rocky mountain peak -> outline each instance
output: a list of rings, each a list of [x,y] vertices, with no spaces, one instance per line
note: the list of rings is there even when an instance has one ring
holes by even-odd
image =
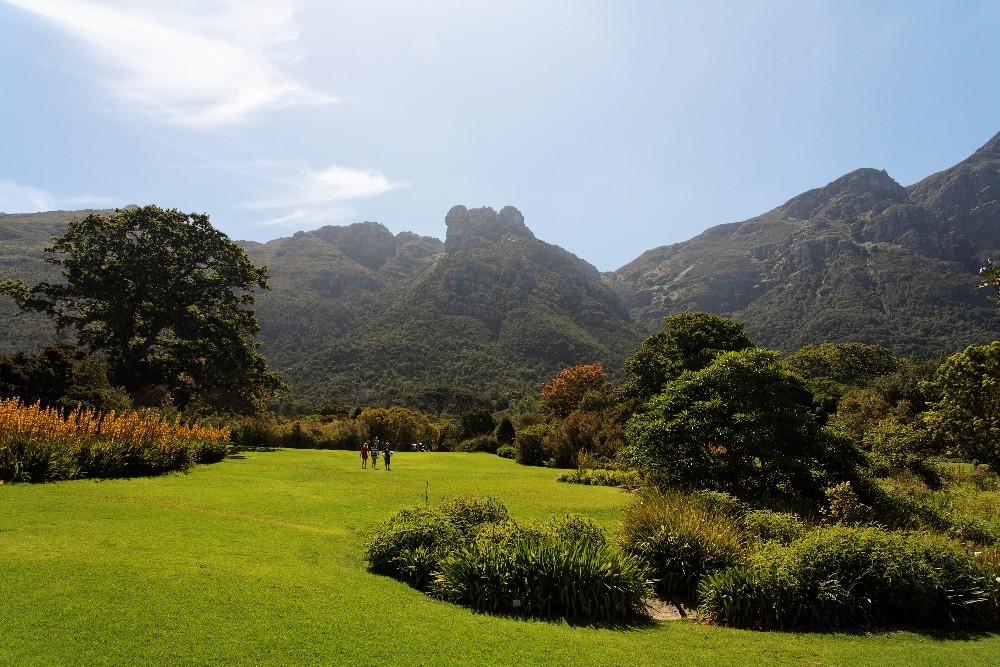
[[[348,257],[372,270],[377,270],[396,254],[396,240],[391,231],[380,223],[367,221],[344,226],[325,226],[312,232],[311,234],[333,244]]]
[[[533,234],[525,225],[523,216],[514,206],[506,206],[498,213],[490,207],[468,209],[464,206],[456,205],[448,213],[445,219],[447,230],[445,246],[447,252],[480,247],[485,244],[495,243],[507,237],[535,238]]]
[[[990,140],[973,154],[972,159],[1000,159],[1000,133],[998,133]]]
[[[879,204],[903,203],[907,198],[907,190],[890,177],[886,171],[862,167],[835,180],[823,187],[811,190],[790,200],[784,207],[786,215],[803,220],[822,214],[829,218],[844,218],[854,216]]]

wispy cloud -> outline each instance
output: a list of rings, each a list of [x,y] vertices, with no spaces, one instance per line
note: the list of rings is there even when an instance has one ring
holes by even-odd
[[[11,181],[0,181],[0,212],[11,213],[23,213],[49,211],[63,209],[75,209],[92,206],[109,207],[114,205],[114,199],[107,197],[88,195],[65,197],[59,197],[39,188],[21,185]]]
[[[271,213],[271,217],[260,224],[283,225],[294,223],[298,225],[331,223],[357,215],[351,201],[377,196],[410,185],[402,181],[393,181],[378,171],[331,165],[317,169],[307,164],[273,161],[258,161],[235,169],[262,182],[263,196],[243,204],[246,209]]]
[[[107,87],[113,99],[127,108],[169,123],[200,127],[213,127],[241,120],[258,111],[304,104],[321,104],[335,101],[334,97],[314,91],[285,74],[279,66],[290,63],[302,56],[293,49],[300,30],[294,18],[294,5],[288,0],[225,0],[213,2],[172,2],[168,3],[100,2],[89,0],[4,0],[9,3],[45,19],[84,42],[103,70],[95,76]]]

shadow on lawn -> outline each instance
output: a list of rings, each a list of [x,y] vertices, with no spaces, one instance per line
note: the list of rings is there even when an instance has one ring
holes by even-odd
[[[248,452],[257,453],[268,453],[280,451],[278,448],[265,446],[239,445],[231,445],[229,453],[226,458],[229,459],[243,459],[247,458],[244,454]]]

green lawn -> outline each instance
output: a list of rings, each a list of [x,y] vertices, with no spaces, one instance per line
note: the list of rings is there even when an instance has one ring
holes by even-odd
[[[393,580],[367,573],[361,557],[365,531],[403,506],[424,503],[426,490],[432,505],[460,494],[495,495],[519,518],[581,512],[610,528],[628,498],[618,490],[555,483],[552,470],[521,467],[492,455],[399,453],[393,458],[393,472],[361,470],[358,457],[350,452],[292,451],[254,452],[184,474],[147,479],[0,486],[0,665],[203,664],[305,664],[498,665],[563,664],[628,665],[993,665],[1000,654],[1000,635],[949,641],[904,632],[874,636],[762,633],[715,628],[681,620],[625,629],[574,627],[564,623],[495,618],[438,602]]]

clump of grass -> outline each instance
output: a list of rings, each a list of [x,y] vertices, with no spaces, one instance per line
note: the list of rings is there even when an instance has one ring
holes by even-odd
[[[656,582],[656,591],[663,597],[678,596],[695,598],[699,580],[706,574],[736,565],[742,559],[744,537],[735,519],[722,512],[708,508],[696,497],[676,491],[664,492],[652,488],[644,491],[624,512],[620,526],[620,541],[624,550],[641,558],[649,564]]]

